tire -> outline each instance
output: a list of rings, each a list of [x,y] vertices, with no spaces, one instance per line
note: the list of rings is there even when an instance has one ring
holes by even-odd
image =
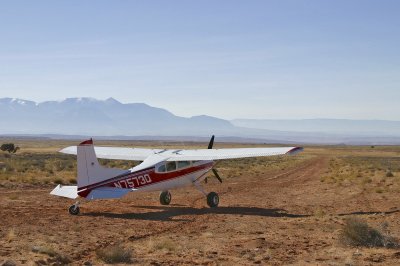
[[[207,196],[207,203],[209,207],[214,208],[212,207],[217,207],[219,203],[219,198],[218,194],[214,192],[210,192]]]
[[[163,205],[169,205],[171,201],[172,197],[170,192],[168,191],[162,191],[160,195],[160,203]]]
[[[78,215],[80,211],[80,210],[79,206],[75,207],[75,205],[73,205],[69,207],[69,213],[72,215]]]

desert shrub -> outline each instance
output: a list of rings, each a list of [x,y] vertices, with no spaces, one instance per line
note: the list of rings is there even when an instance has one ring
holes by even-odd
[[[323,208],[319,207],[314,211],[314,216],[318,217],[319,218],[324,217],[326,214],[325,210]]]
[[[96,253],[97,257],[106,263],[111,263],[109,264],[118,263],[131,263],[131,258],[132,254],[131,250],[125,249],[118,245],[114,245],[116,246],[110,246],[103,248],[97,250]]]
[[[64,180],[62,178],[58,177],[57,176],[54,180],[55,185],[56,184],[60,184],[63,185],[64,184]]]
[[[7,144],[2,144],[0,147],[0,148],[2,151],[6,151],[10,153],[16,153],[20,148],[16,146],[14,145],[16,144],[10,143],[5,143]]]
[[[394,238],[390,236],[383,233],[377,229],[370,227],[365,220],[355,217],[347,218],[344,226],[341,232],[340,238],[342,243],[347,245],[354,246],[377,247],[387,247],[389,248],[398,247],[398,241]]]
[[[76,178],[74,177],[70,178],[69,177],[68,182],[71,184],[77,184]]]
[[[72,262],[70,258],[68,256],[61,254],[54,249],[53,247],[47,246],[33,246],[31,250],[32,250],[32,252],[44,254],[49,256],[55,258],[54,260],[57,262],[56,265],[66,265],[71,263]]]
[[[176,250],[176,245],[172,240],[168,239],[161,239],[157,242],[154,242],[153,244],[153,248],[157,250],[163,250],[172,251]]]
[[[392,172],[391,171],[387,171],[386,173],[386,177],[393,177],[394,176]]]

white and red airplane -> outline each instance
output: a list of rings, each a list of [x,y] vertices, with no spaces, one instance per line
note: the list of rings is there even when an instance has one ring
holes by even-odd
[[[213,135],[207,149],[179,150],[109,147],[94,147],[92,139],[84,141],[77,146],[72,146],[62,149],[61,153],[77,155],[77,186],[64,186],[58,185],[50,194],[74,199],[81,197],[87,200],[120,198],[129,192],[148,191],[161,191],[160,200],[161,205],[168,205],[171,201],[171,195],[169,190],[185,186],[193,185],[206,196],[208,206],[217,207],[219,203],[219,195],[214,192],[206,193],[200,184],[205,178],[210,169],[221,183],[222,181],[214,167],[216,160],[265,156],[290,155],[295,154],[303,150],[301,147],[253,148],[212,149],[214,141]],[[100,165],[96,158],[143,161],[139,165],[127,170],[112,168],[106,168]],[[73,215],[79,214],[79,200],[74,205],[70,206],[69,213]]]

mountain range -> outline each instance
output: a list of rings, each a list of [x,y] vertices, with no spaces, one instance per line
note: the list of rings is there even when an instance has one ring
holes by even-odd
[[[400,121],[376,120],[361,120],[339,119],[305,119],[293,120],[255,119],[236,119],[231,121],[232,124],[239,127],[256,128],[274,130],[304,132],[319,132],[329,134],[353,135],[358,136],[400,136]]]
[[[230,121],[209,116],[201,115],[188,118],[177,116],[164,109],[153,107],[143,103],[132,103],[124,104],[112,98],[105,100],[99,100],[91,98],[70,98],[60,101],[49,101],[38,103],[27,100],[11,98],[0,98],[0,118],[3,125],[0,129],[0,135],[43,135],[55,137],[60,136],[96,136],[104,138],[169,139],[188,139],[196,137],[205,138],[213,134],[217,135],[221,139],[236,141],[239,140],[246,141],[276,143],[286,143],[361,144],[400,144],[400,121],[364,120],[316,119],[300,120],[267,120],[239,119]]]

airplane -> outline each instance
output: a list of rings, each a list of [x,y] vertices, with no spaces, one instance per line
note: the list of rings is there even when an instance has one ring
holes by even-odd
[[[190,150],[176,149],[152,149],[117,147],[95,147],[92,139],[83,141],[77,146],[72,146],[61,149],[60,153],[77,155],[77,186],[67,186],[59,185],[49,193],[53,195],[74,199],[79,197],[86,200],[109,199],[121,198],[129,192],[150,191],[161,191],[159,200],[162,205],[169,205],[172,198],[169,190],[192,185],[205,195],[209,207],[213,208],[219,206],[219,195],[215,192],[206,192],[201,185],[202,180],[207,182],[207,172],[212,171],[217,179],[222,183],[221,178],[214,167],[217,160],[266,156],[293,155],[303,151],[302,147],[251,148],[235,148],[213,149],[214,139],[214,134],[211,138],[207,149],[194,149]],[[110,159],[142,161],[140,164],[127,170],[105,167],[100,165],[97,158]],[[80,211],[80,200],[68,208],[71,215],[78,215]]]

